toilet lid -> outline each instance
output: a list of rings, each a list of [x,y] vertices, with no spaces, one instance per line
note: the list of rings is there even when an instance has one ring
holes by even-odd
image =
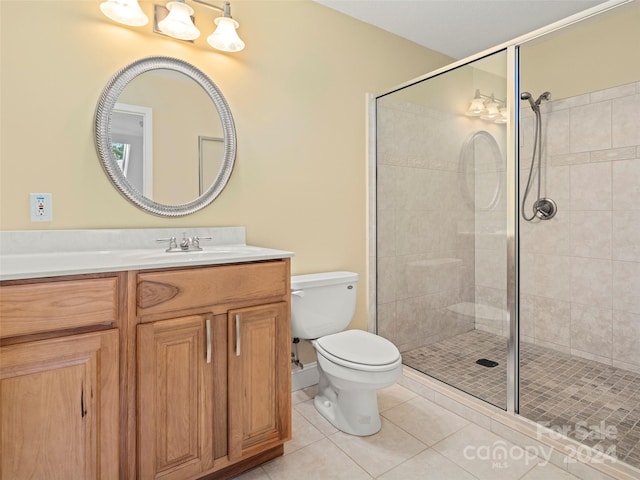
[[[374,334],[360,330],[348,330],[339,333],[326,336],[320,338],[315,342],[323,350],[332,355],[345,361],[364,365],[379,366],[391,364],[397,361],[400,356],[399,352],[395,345],[386,339]]]

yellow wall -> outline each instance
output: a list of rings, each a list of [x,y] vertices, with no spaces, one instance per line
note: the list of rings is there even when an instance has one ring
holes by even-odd
[[[522,91],[531,91],[535,97],[545,91],[551,91],[554,100],[560,99],[640,81],[640,0],[629,3],[522,45],[520,58]]]
[[[366,295],[366,92],[377,93],[449,63],[449,58],[309,1],[233,0],[232,14],[241,24],[239,32],[248,47],[238,54],[218,53],[207,46],[205,39],[213,25],[211,11],[195,4],[197,22],[204,34],[194,45],[153,34],[151,24],[138,28],[121,27],[100,14],[98,1],[1,1],[0,5],[1,89],[0,225],[3,230],[44,229],[247,226],[248,243],[294,251],[293,274],[336,269],[352,270],[360,274],[358,307],[353,327],[367,328]],[[167,55],[188,61],[208,74],[224,93],[235,118],[238,141],[237,163],[228,187],[212,205],[195,214],[177,219],[158,218],[137,209],[117,192],[101,169],[93,142],[93,117],[98,98],[107,80],[118,70],[135,59],[153,55]],[[29,217],[29,192],[53,193],[53,222],[31,223]],[[152,3],[140,2],[144,11],[152,18]],[[209,18],[197,19],[204,12]]]

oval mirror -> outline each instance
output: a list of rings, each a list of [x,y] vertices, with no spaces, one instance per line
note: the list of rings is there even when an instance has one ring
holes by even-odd
[[[464,196],[471,209],[485,211],[494,209],[501,199],[503,187],[503,177],[505,173],[505,167],[502,155],[498,143],[488,131],[480,130],[470,134],[464,142],[460,154],[460,168],[463,173],[463,180],[461,184]]]
[[[103,168],[114,185],[125,197],[141,209],[160,216],[183,216],[202,209],[219,196],[229,180],[236,157],[236,138],[234,122],[228,105],[219,89],[203,72],[186,62],[168,57],[148,57],[129,64],[114,75],[107,84],[99,100],[95,120],[95,133],[96,145]]]

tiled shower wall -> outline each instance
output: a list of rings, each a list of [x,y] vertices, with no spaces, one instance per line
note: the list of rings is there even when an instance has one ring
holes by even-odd
[[[476,213],[467,195],[472,199],[478,194],[473,171],[469,179],[460,163],[460,149],[471,133],[481,129],[503,138],[505,127],[461,115],[455,115],[387,97],[378,101],[377,182],[377,287],[378,333],[394,342],[401,351],[432,343],[475,328],[475,280],[477,273],[475,226]],[[492,165],[486,165],[485,172],[489,177],[495,177]]]
[[[542,195],[552,198],[559,205],[556,217],[547,221],[521,222],[521,335],[523,340],[623,368],[640,371],[640,82],[546,103],[543,110],[543,154]],[[533,114],[523,103],[521,137],[521,193],[526,184],[533,140]],[[535,184],[529,198],[536,198]],[[526,206],[530,214],[531,199]]]

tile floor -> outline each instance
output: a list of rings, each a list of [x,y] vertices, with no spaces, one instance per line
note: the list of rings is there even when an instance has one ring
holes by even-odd
[[[568,436],[588,445],[615,454],[616,458],[636,467],[640,467],[640,375],[594,361],[580,358],[529,343],[522,343],[520,368],[521,384],[520,413],[526,418],[558,429],[565,428]],[[480,331],[474,330],[440,342],[403,353],[403,363],[502,408],[506,408],[506,371],[507,343],[506,338]],[[500,362],[498,366],[489,368],[475,364],[480,357]]]
[[[472,480],[476,479],[505,480],[574,480],[578,478],[489,431],[398,385],[380,391],[378,396],[383,425],[381,431],[369,437],[356,437],[338,431],[315,410],[313,402],[315,387],[293,392],[293,439],[285,445],[285,455],[236,477],[237,480],[350,480],[369,479],[392,480]],[[491,460],[492,454],[505,449],[508,453],[507,458],[499,461]]]

